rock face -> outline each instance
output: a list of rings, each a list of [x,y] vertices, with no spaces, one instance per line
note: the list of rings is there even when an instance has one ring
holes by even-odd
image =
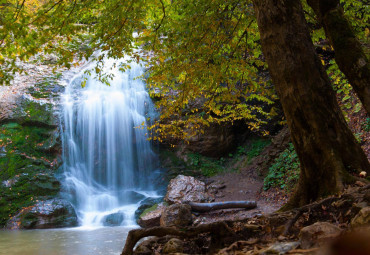
[[[148,228],[161,225],[160,224],[160,220],[162,213],[166,207],[167,206],[163,203],[160,203],[148,208],[140,215],[138,220],[137,221],[138,225],[144,228]]]
[[[370,225],[370,206],[364,208],[362,208],[358,214],[352,219],[351,224],[352,227],[357,227],[366,225]]]
[[[164,200],[170,204],[178,203],[197,202],[207,202],[212,201],[212,198],[208,195],[206,191],[206,187],[204,183],[190,176],[178,175],[177,177],[171,180],[169,184],[167,189],[167,193]]]
[[[51,68],[39,60],[37,64],[23,62],[22,66],[30,75],[16,75],[14,80],[10,86],[0,86],[0,204],[0,227],[5,225],[11,216],[30,207],[37,207],[35,200],[44,201],[55,198],[60,190],[60,185],[54,176],[56,170],[61,166],[61,141],[59,127],[58,107],[60,100],[60,96],[64,89],[61,79],[61,74],[53,73]],[[59,72],[64,71],[60,68]]]
[[[30,228],[39,229],[67,227],[77,226],[77,216],[74,209],[70,203],[64,200],[60,199],[50,199],[52,200],[41,201],[37,202],[34,206],[23,209],[19,213],[9,220],[6,226],[7,229],[32,229]]]
[[[207,132],[204,134],[200,134],[196,136],[192,137],[188,140],[189,144],[185,147],[194,152],[197,152],[205,156],[214,157],[220,157],[226,154],[232,150],[235,145],[235,132],[233,132],[233,126],[229,126],[216,124],[213,124],[209,127],[207,127]]]
[[[160,226],[167,227],[175,226],[176,227],[181,227],[190,225],[192,222],[191,206],[190,205],[182,204],[174,204],[164,209],[161,216],[160,221]]]
[[[317,244],[319,245],[338,236],[341,232],[341,229],[334,225],[327,222],[317,222],[312,225],[302,228],[299,235],[300,235],[301,246],[303,249],[307,249],[312,247],[313,245]]]

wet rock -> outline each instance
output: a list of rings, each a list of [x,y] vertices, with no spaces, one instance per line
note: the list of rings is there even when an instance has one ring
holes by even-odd
[[[364,208],[362,208],[358,214],[352,219],[351,224],[352,227],[357,227],[366,225],[370,225],[370,206]]]
[[[263,255],[272,254],[285,254],[290,251],[296,249],[300,244],[300,242],[286,242],[284,243],[276,243],[259,253],[259,254]]]
[[[130,204],[137,203],[142,200],[146,198],[145,195],[142,194],[138,192],[130,190],[126,190],[126,191],[121,192],[119,198],[120,196],[120,203],[125,204]]]
[[[102,221],[104,226],[120,226],[124,219],[124,216],[122,212],[118,212],[116,213],[115,213],[105,216]]]
[[[166,207],[166,205],[164,203],[160,203],[148,208],[140,215],[138,220],[137,221],[138,225],[144,228],[148,228],[161,225],[160,224],[160,219],[163,211]]]
[[[135,255],[151,255],[152,253],[152,252],[148,247],[141,245],[140,245],[135,249],[134,254]]]
[[[149,197],[140,202],[140,206],[138,208],[135,212],[135,219],[138,220],[140,215],[147,209],[153,206],[153,205],[161,203],[163,199],[162,197],[158,198],[153,198]]]
[[[312,225],[302,228],[299,235],[300,236],[301,246],[303,249],[307,249],[317,245],[321,245],[323,243],[336,237],[341,233],[341,229],[334,225],[327,222],[317,222]]]
[[[22,209],[17,215],[11,218],[8,222],[6,226],[7,229],[41,229],[52,228],[71,227],[77,225],[77,216],[73,207],[68,201],[61,199],[51,199],[44,201],[39,201],[33,206]]]
[[[160,220],[160,226],[168,227],[173,226],[179,227],[182,226],[187,226],[191,224],[192,222],[191,206],[190,205],[182,204],[173,204],[175,205],[171,205],[165,209],[162,213]]]
[[[172,238],[165,244],[162,251],[164,254],[175,253],[182,253],[184,248],[184,244],[182,240],[176,238]]]
[[[171,180],[167,188],[167,193],[164,200],[170,204],[178,203],[195,202],[209,202],[213,200],[206,192],[206,188],[204,183],[190,176],[178,175],[177,177]]]
[[[54,113],[53,104],[45,100],[46,101],[39,100],[35,100],[31,97],[27,97],[26,95],[21,96],[23,97],[18,98],[17,103],[17,107],[14,109],[9,117],[14,120],[21,124],[30,124],[41,127],[43,126],[50,127],[58,127],[58,117]]]
[[[44,152],[58,152],[59,149],[60,151],[61,145],[60,134],[59,130],[54,130],[50,132],[50,134],[49,138],[42,143],[40,143],[36,149],[39,151]]]

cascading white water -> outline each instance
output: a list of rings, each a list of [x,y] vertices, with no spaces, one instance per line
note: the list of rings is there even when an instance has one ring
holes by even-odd
[[[104,224],[108,217],[114,216],[114,221],[118,221],[118,225],[135,225],[134,214],[139,202],[147,197],[154,196],[149,181],[149,176],[154,167],[155,156],[147,139],[146,116],[150,110],[151,102],[144,83],[141,79],[134,79],[143,74],[143,68],[135,63],[130,63],[131,68],[122,73],[117,68],[113,68],[113,60],[105,60],[105,66],[113,69],[108,71],[115,76],[108,86],[89,76],[85,88],[81,88],[82,74],[73,79],[67,87],[63,97],[63,113],[62,117],[63,133],[63,153],[65,180],[65,186],[72,202],[75,206],[82,226],[98,226]]]

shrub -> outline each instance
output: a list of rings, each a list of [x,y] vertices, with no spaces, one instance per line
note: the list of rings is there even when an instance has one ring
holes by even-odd
[[[290,191],[298,181],[300,170],[298,157],[294,149],[294,146],[290,143],[288,148],[281,153],[274,163],[269,169],[269,172],[264,181],[264,185],[263,187],[265,191],[272,187],[278,187],[285,190]]]

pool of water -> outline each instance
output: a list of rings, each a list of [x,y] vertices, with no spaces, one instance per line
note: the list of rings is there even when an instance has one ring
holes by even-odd
[[[82,228],[56,229],[38,230],[6,231],[0,231],[0,254],[15,255],[88,255],[94,255],[98,254],[111,255],[117,255],[121,253],[128,233],[132,228],[126,227],[103,227],[94,229]]]

